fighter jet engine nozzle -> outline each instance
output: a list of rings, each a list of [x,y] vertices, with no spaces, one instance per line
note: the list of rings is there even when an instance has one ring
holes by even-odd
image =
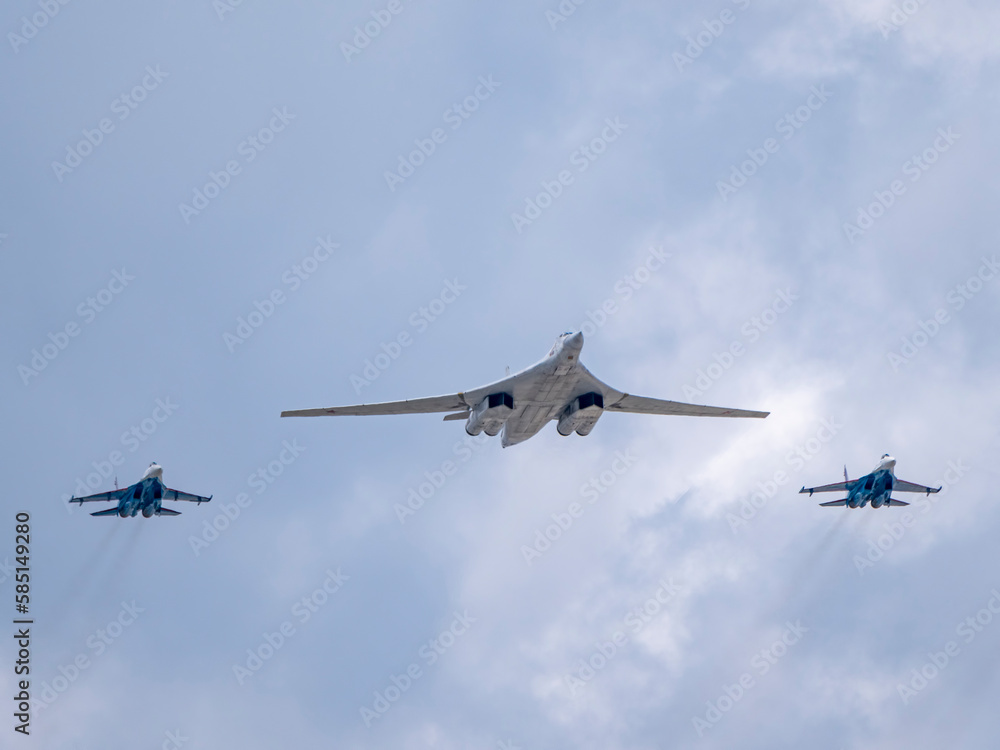
[[[590,392],[577,397],[568,405],[558,421],[557,428],[558,433],[563,436],[569,436],[574,432],[583,437],[590,433],[603,412],[604,404],[603,395],[595,392]]]
[[[509,393],[495,393],[488,396],[472,410],[465,427],[467,433],[472,436],[477,436],[484,431],[491,437],[496,436],[501,430],[504,424],[514,412],[514,403],[513,396]]]
[[[119,509],[119,516],[123,518],[125,518],[129,516],[129,512],[127,508],[123,507]]]
[[[144,518],[150,518],[154,513],[154,509],[152,505],[147,505],[142,508],[142,514]]]

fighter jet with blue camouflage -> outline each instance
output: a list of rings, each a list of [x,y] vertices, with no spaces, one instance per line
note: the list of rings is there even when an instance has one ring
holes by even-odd
[[[873,472],[854,480],[849,480],[846,465],[844,471],[844,482],[809,488],[803,487],[799,494],[808,493],[811,497],[814,492],[848,492],[848,497],[819,504],[824,507],[837,507],[860,508],[870,504],[872,508],[896,506],[906,506],[911,503],[891,498],[892,491],[930,494],[939,492],[941,487],[933,488],[898,479],[894,475],[896,460],[888,454],[883,454]]]
[[[211,500],[212,496],[204,497],[168,488],[162,482],[162,468],[154,461],[148,468],[140,481],[126,488],[96,494],[80,498],[72,497],[69,502],[81,504],[88,502],[117,502],[117,507],[91,513],[92,516],[118,516],[122,518],[133,517],[141,513],[144,518],[155,516],[176,516],[182,514],[162,505],[163,500],[194,502],[200,504]]]

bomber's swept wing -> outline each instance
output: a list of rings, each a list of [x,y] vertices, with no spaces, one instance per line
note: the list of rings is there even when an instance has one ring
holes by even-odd
[[[815,492],[829,492],[850,491],[859,480],[854,480],[850,481],[831,484],[810,488],[804,488],[800,489],[800,494],[805,493],[811,495]]]
[[[893,491],[920,493],[930,494],[939,492],[942,488],[941,487],[933,488],[913,483],[903,480],[895,479],[892,487]]]
[[[123,489],[119,489],[112,491],[104,492],[80,498],[72,497],[69,502],[81,504],[85,502],[108,501],[117,501],[126,493],[133,488],[131,487]]]
[[[749,418],[766,418],[770,412],[765,412],[699,405],[625,394],[620,399],[612,403],[606,402],[605,408],[609,411],[663,415],[701,416],[716,417]]]
[[[168,488],[164,488],[163,500],[182,501],[189,501],[198,503],[209,502],[212,498],[212,496],[206,497],[196,495]]]
[[[601,381],[580,364],[579,369],[581,374],[579,386],[602,392],[606,411],[660,415],[720,417],[745,418],[766,418],[770,412],[765,412],[699,405],[633,395],[618,390]]]
[[[464,392],[453,395],[423,398],[400,401],[324,408],[283,411],[281,417],[338,416],[343,415],[389,415],[464,411],[470,408],[464,397]]]
[[[492,383],[455,394],[380,403],[285,411],[281,412],[281,417],[342,416],[388,415],[453,412],[444,419],[455,420],[467,417],[469,410],[481,402],[487,395],[499,391],[514,391],[515,403],[520,401],[520,387],[529,382],[528,369]]]

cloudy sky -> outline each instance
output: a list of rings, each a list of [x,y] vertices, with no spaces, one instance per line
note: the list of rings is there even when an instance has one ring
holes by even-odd
[[[1000,11],[986,0],[844,0],[497,4],[390,2],[273,4],[207,0],[161,11],[128,4],[15,0],[2,11],[0,234],[5,489],[0,593],[12,614],[15,511],[31,513],[31,737],[15,736],[8,701],[3,745],[40,748],[786,748],[994,747],[997,732],[1000,587],[996,499],[1000,369],[996,130]],[[598,377],[629,393],[772,412],[764,422],[606,415],[588,438],[561,438],[553,427],[508,450],[433,416],[281,421],[280,410],[454,393],[538,361],[561,331],[586,330],[583,360]],[[945,489],[907,509],[823,509],[796,489],[867,473],[884,451],[896,456],[898,477]],[[174,518],[94,519],[65,500],[135,482],[153,459],[169,486],[215,498]],[[3,638],[2,693],[15,695],[14,650]]]

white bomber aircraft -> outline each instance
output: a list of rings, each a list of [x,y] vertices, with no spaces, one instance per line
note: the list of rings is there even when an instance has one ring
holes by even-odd
[[[362,415],[386,415],[448,412],[444,421],[466,420],[465,430],[469,435],[476,436],[483,432],[492,437],[502,432],[502,446],[507,447],[524,441],[537,434],[549,420],[558,420],[557,431],[564,436],[589,434],[604,411],[670,415],[747,418],[765,418],[769,413],[689,404],[625,394],[599,381],[578,360],[583,344],[583,334],[569,332],[561,335],[545,358],[529,368],[491,384],[457,394],[393,402],[290,411],[281,412],[282,417]]]

